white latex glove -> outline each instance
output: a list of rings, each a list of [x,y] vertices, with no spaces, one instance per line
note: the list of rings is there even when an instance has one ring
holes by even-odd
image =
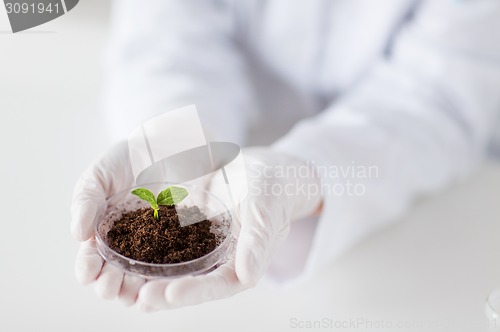
[[[97,207],[105,202],[106,198],[118,192],[134,186],[134,182],[128,154],[128,148],[126,143],[121,143],[112,148],[104,157],[85,172],[76,185],[71,209],[72,215],[71,232],[75,239],[82,241],[75,265],[75,273],[78,281],[83,284],[89,284],[95,282],[96,293],[104,299],[113,299],[117,297],[126,305],[135,304],[140,287],[144,284],[145,279],[127,274],[104,261],[97,251],[94,230],[94,220]]]
[[[235,251],[224,264],[208,274],[184,277],[172,280],[160,279],[148,282],[141,287],[138,302],[144,307],[157,310],[197,304],[208,301],[229,297],[256,284],[268,267],[275,248],[288,236],[291,220],[301,218],[312,214],[319,208],[321,201],[319,179],[313,176],[310,166],[306,162],[267,148],[252,148],[243,151],[246,172],[241,170],[240,179],[248,178],[249,194],[236,209],[235,216],[237,245]],[[211,186],[210,191],[216,195],[226,193],[225,185]],[[282,170],[283,176],[273,174]],[[301,176],[294,177],[293,169]],[[224,183],[216,180],[211,183]],[[238,175],[231,180],[238,179]]]
[[[105,262],[97,252],[94,234],[94,220],[97,208],[107,197],[133,186],[134,182],[126,142],[116,146],[103,158],[86,171],[76,185],[72,206],[72,235],[82,243],[76,260],[75,269],[76,277],[83,284],[95,283],[95,288],[98,295],[105,299],[113,299],[117,297],[127,305],[133,305],[139,297],[139,305],[142,310],[149,311],[191,305],[227,297],[252,286],[261,278],[268,266],[275,248],[287,236],[291,219],[303,217],[312,213],[318,208],[321,200],[319,193],[319,180],[312,176],[302,177],[277,177],[271,175],[276,171],[290,169],[308,169],[309,165],[302,161],[268,149],[251,149],[244,151],[245,170],[241,170],[241,174],[234,174],[234,180],[241,179],[249,182],[249,196],[235,209],[235,236],[238,240],[236,249],[224,264],[208,274],[192,277],[185,277],[173,280],[161,279],[150,281],[127,274]],[[223,195],[226,191],[226,186],[216,186],[209,188],[216,195]],[[217,176],[212,183],[223,183]]]

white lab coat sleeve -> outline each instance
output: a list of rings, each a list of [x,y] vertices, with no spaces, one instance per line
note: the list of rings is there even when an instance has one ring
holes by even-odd
[[[394,36],[387,52],[357,84],[343,97],[332,104],[321,114],[300,123],[288,134],[276,143],[273,148],[307,159],[315,166],[323,182],[321,188],[324,198],[323,212],[318,222],[305,266],[305,271],[311,271],[330,262],[341,253],[371,232],[391,222],[404,213],[417,196],[434,192],[470,174],[483,157],[500,109],[500,1],[478,0],[474,1],[429,0],[422,3]]]
[[[181,106],[196,104],[205,130],[211,138],[239,143],[243,141],[252,108],[253,97],[247,78],[245,62],[239,51],[235,41],[235,26],[232,0],[150,0],[146,1],[128,0],[115,0],[112,7],[110,42],[107,53],[105,67],[105,104],[113,139],[124,139],[135,128],[145,120]]]

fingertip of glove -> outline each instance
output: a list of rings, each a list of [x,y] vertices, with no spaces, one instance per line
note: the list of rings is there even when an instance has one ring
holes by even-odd
[[[238,274],[237,272],[238,278],[238,279],[242,285],[243,285],[247,288],[249,288],[254,287],[257,283],[257,279],[253,274],[243,273]]]
[[[108,264],[104,264],[99,275],[95,284],[95,290],[98,296],[106,300],[110,300],[115,299],[118,295],[120,291],[123,281],[124,275],[122,271],[117,268],[113,266]]]
[[[86,257],[81,259],[77,259],[75,266],[75,275],[78,282],[83,285],[87,285],[95,281],[101,270],[103,262],[101,258],[97,256],[93,257]]]
[[[118,295],[118,290],[112,288],[107,284],[98,280],[95,284],[95,291],[97,295],[101,298],[105,300],[111,300],[115,299]]]
[[[137,307],[141,312],[146,313],[153,313],[159,310],[151,306],[142,302],[138,302],[137,305]]]
[[[144,286],[145,280],[144,278],[131,275],[125,274],[119,294],[118,298],[123,305],[127,307],[135,304],[138,299],[138,295],[140,291],[140,289]]]
[[[164,308],[169,307],[165,297],[165,290],[167,286],[168,282],[163,280],[159,280],[157,281],[152,281],[148,282],[142,286],[139,292],[138,297],[138,302],[148,306],[155,307]]]
[[[86,241],[94,235],[94,228],[93,230],[94,221],[97,211],[97,205],[90,201],[81,204],[76,208],[74,208],[74,212],[72,214],[71,227],[71,232],[73,237],[78,241]]]
[[[240,255],[240,257],[237,257],[235,261],[235,271],[239,281],[244,285],[251,287],[255,286],[257,282],[262,274],[262,269],[258,263],[257,265],[257,260],[253,254],[248,253],[245,255]]]
[[[193,296],[200,295],[201,292],[195,279],[192,275],[181,279],[175,280],[171,282],[164,292],[164,296],[167,304],[170,308],[174,308],[184,306],[195,304],[198,302]]]
[[[93,233],[85,232],[84,231],[81,226],[81,225],[71,223],[71,234],[73,238],[77,241],[82,242],[89,240],[93,235]]]
[[[131,298],[127,298],[119,297],[119,301],[124,305],[122,306],[129,307],[133,306],[136,302],[135,300]]]

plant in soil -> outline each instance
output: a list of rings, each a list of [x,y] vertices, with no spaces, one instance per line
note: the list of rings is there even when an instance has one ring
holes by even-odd
[[[169,264],[189,261],[203,256],[214,250],[221,241],[211,230],[212,224],[197,206],[180,207],[176,206],[188,196],[188,192],[183,188],[172,186],[159,193],[157,197],[148,189],[142,188],[132,190],[132,194],[149,203],[152,208],[146,207],[131,211],[124,211],[120,218],[116,220],[107,234],[108,244],[112,249],[125,256],[142,262],[161,264]],[[185,226],[181,226],[180,219],[182,222]]]
[[[171,186],[159,193],[157,199],[151,191],[145,188],[140,188],[136,189],[131,192],[132,194],[137,196],[143,200],[149,203],[154,212],[154,219],[159,220],[158,210],[161,205],[169,206],[173,206],[183,201],[188,195],[188,193],[186,189],[174,186]]]

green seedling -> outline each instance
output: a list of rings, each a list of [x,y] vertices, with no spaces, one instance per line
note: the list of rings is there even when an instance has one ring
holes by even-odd
[[[154,218],[159,221],[159,206],[163,205],[168,206],[173,206],[183,201],[188,195],[187,190],[181,187],[171,186],[159,193],[157,198],[150,190],[144,188],[140,188],[136,189],[131,192],[132,194],[149,203],[154,211]]]

